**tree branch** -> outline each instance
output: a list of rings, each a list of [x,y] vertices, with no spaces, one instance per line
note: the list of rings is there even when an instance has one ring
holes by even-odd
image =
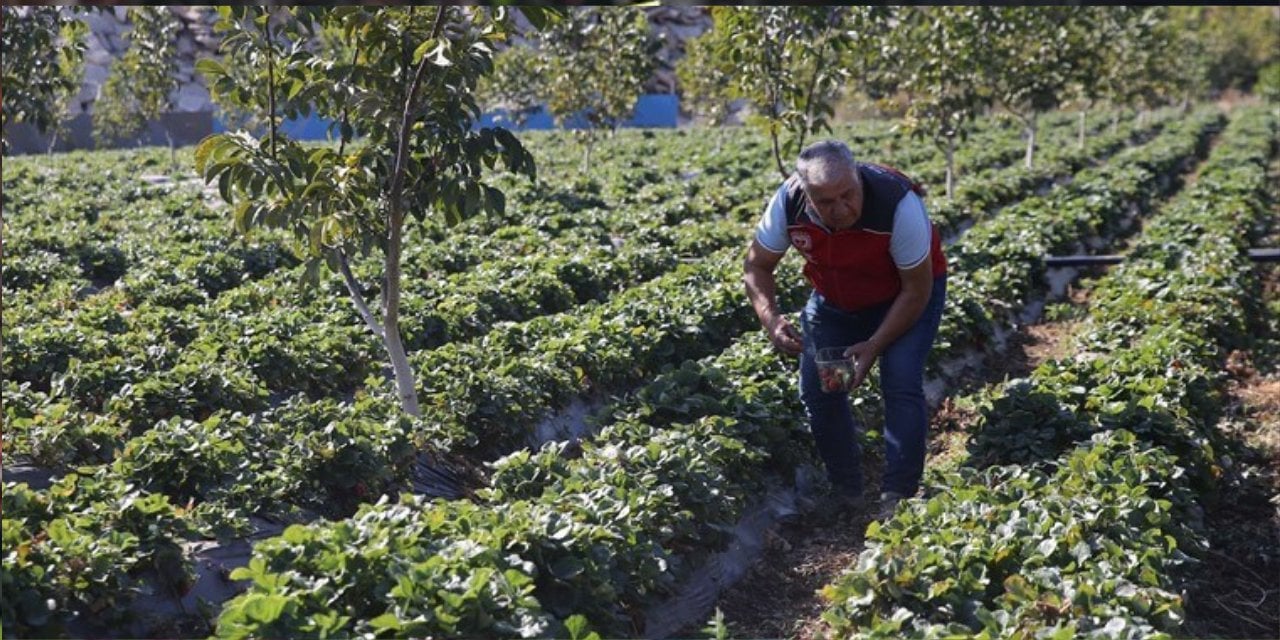
[[[386,285],[384,289],[384,322],[389,327],[396,327],[398,320],[399,289],[398,289],[400,246],[403,222],[403,205],[401,192],[403,185],[414,99],[424,77],[430,57],[424,55],[406,92],[402,114],[395,162],[389,192],[390,219],[388,226],[388,243],[386,255]],[[429,39],[437,38],[442,28],[448,8],[441,5],[438,11]]]
[[[343,156],[346,144],[348,141],[346,131],[349,127],[349,96],[343,100],[340,133],[340,145],[338,151],[339,159]],[[353,49],[352,54],[351,67],[354,68],[358,60],[358,41],[353,39],[352,46]]]
[[[266,46],[268,73],[269,107],[270,149],[272,159],[276,160],[276,138],[277,134],[276,121],[276,109],[273,52],[273,47],[270,22],[270,9],[269,6],[266,10],[266,18],[264,26],[266,37]]]
[[[383,328],[379,324],[363,298],[362,289],[351,270],[347,256],[341,248],[334,249],[339,260],[340,270],[352,299],[360,315],[368,327],[379,339],[383,339],[385,335]]]
[[[802,149],[808,133],[812,128],[813,114],[813,100],[818,78],[822,71],[829,36],[831,29],[830,24],[835,20],[831,19],[823,34],[817,57],[813,69],[806,95],[805,106],[805,130],[801,132],[800,140],[797,146]]]

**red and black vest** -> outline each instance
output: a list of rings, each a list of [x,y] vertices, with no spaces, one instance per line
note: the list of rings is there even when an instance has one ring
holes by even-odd
[[[923,197],[923,188],[895,169],[874,164],[858,163],[857,167],[864,194],[862,213],[857,223],[849,229],[830,231],[815,223],[816,215],[810,213],[809,200],[795,175],[786,182],[786,218],[789,241],[805,258],[804,276],[829,304],[846,311],[857,311],[893,301],[901,289],[899,270],[890,253],[890,244],[897,205],[910,189]],[[931,245],[932,271],[935,278],[946,274],[946,263],[937,229],[931,225]]]

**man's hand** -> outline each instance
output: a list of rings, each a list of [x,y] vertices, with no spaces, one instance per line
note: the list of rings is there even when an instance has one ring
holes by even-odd
[[[753,239],[744,262],[744,281],[748,297],[766,333],[774,347],[783,353],[793,356],[799,355],[804,348],[800,335],[779,311],[776,304],[776,283],[774,277],[774,272],[783,254],[770,251]]]
[[[774,347],[787,355],[796,356],[802,352],[803,348],[802,338],[788,320],[783,315],[776,315],[766,330],[767,334]]]
[[[871,340],[867,340],[853,345],[847,349],[844,355],[854,359],[853,377],[850,388],[856,388],[862,384],[881,352],[880,347]]]

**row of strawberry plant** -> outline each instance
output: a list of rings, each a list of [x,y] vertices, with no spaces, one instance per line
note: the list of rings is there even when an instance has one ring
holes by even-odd
[[[986,410],[973,440],[971,466],[933,478],[929,500],[909,502],[887,525],[868,528],[868,547],[851,571],[825,591],[834,606],[823,616],[840,635],[933,637],[943,633],[1027,636],[1167,637],[1182,620],[1176,579],[1204,544],[1197,502],[1211,487],[1216,471],[1212,445],[1218,410],[1212,399],[1224,382],[1218,371],[1228,349],[1247,340],[1248,284],[1253,275],[1246,254],[1248,230],[1267,214],[1265,164],[1275,150],[1276,119],[1262,110],[1238,114],[1196,180],[1147,227],[1127,262],[1099,282],[1076,347],[1091,357],[1045,363],[1026,381],[1017,381]]]
[[[967,337],[961,345],[939,340],[931,355],[932,360],[955,358],[969,343],[985,344],[1011,313],[1022,308],[1044,283],[1047,255],[1084,250],[1091,244],[1099,244],[1132,223],[1132,216],[1144,211],[1177,184],[1175,177],[1181,167],[1204,153],[1211,135],[1221,123],[1221,115],[1201,110],[1182,122],[1170,123],[1159,136],[1144,146],[1121,153],[1105,165],[1078,173],[1070,186],[1017,204],[973,229],[947,251],[949,264],[957,276],[949,281],[949,301],[955,312],[943,318],[943,333]],[[954,323],[961,329],[954,331],[947,328]]]
[[[2,495],[4,560],[0,570],[0,613],[6,632],[21,637],[50,637],[72,635],[101,635],[128,622],[127,605],[141,591],[180,593],[190,587],[193,577],[181,554],[180,542],[201,534],[185,509],[169,501],[164,495],[149,493],[119,480],[68,474],[43,491],[33,491],[24,483],[5,482]]]

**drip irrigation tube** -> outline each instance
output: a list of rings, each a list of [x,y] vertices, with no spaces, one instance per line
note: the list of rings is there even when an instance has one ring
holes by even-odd
[[[1125,256],[1119,255],[1070,255],[1066,256],[1050,256],[1045,259],[1046,266],[1050,268],[1059,268],[1089,266],[1105,266],[1118,264],[1124,261]],[[1267,263],[1280,262],[1280,248],[1256,248],[1248,250],[1248,256],[1254,263]]]

